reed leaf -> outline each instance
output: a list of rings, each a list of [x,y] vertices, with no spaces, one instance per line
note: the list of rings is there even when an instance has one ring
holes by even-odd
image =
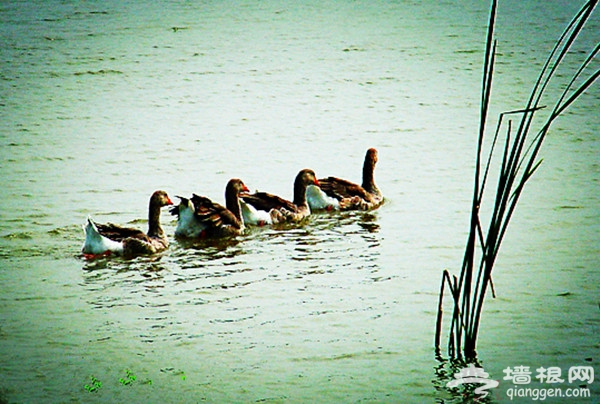
[[[569,55],[569,51],[584,28],[599,0],[590,0],[585,3],[564,30],[550,52],[537,78],[524,108],[500,114],[485,161],[482,161],[496,56],[497,42],[494,38],[494,32],[498,1],[492,0],[490,10],[483,63],[479,129],[469,232],[459,278],[450,275],[449,270],[444,270],[440,290],[435,338],[436,355],[441,355],[440,347],[442,333],[444,290],[448,288],[453,304],[453,308],[448,339],[448,353],[451,358],[462,359],[463,354],[467,359],[475,359],[478,334],[486,293],[489,287],[495,297],[492,274],[500,247],[525,186],[543,162],[537,156],[553,122],[586,91],[593,85],[600,75],[600,69],[588,74],[588,67],[597,57],[600,52],[600,43],[593,49],[571,78],[537,133],[531,138],[530,134],[535,119],[544,107],[541,103],[546,91],[551,85],[561,64]],[[511,120],[507,120],[504,144],[501,149],[500,162],[491,212],[487,229],[483,229],[480,214],[486,188],[495,159],[499,139],[507,116],[521,117],[515,132]],[[574,86],[583,77],[580,85]]]

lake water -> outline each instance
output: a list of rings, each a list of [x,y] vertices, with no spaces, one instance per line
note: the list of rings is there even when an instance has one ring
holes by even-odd
[[[1,3],[0,96],[1,191],[0,206],[0,402],[463,402],[460,393],[444,388],[449,370],[435,359],[433,344],[438,293],[443,269],[458,275],[467,234],[475,154],[482,60],[489,4],[485,2],[339,1],[276,2],[183,1],[163,2],[46,0]],[[600,242],[600,138],[599,89],[596,85],[557,121],[542,150],[543,164],[526,188],[493,271],[497,298],[486,301],[478,346],[481,365],[501,385],[489,395],[490,402],[509,402],[503,368],[520,366],[561,368],[564,379],[571,366],[591,366],[600,374]],[[145,228],[149,194],[160,188],[172,196],[199,193],[221,202],[227,180],[241,177],[248,187],[291,197],[293,177],[301,168],[313,168],[319,177],[335,175],[359,182],[364,152],[371,146],[380,150],[376,178],[387,203],[374,213],[315,214],[304,224],[282,229],[260,228],[229,242],[188,244],[172,239],[175,222],[165,210],[161,219],[172,243],[168,251],[156,257],[86,261],[79,256],[86,217]],[[499,51],[490,128],[499,112],[522,107],[551,45],[580,6],[579,1],[501,1],[498,18]],[[595,15],[550,94],[548,102],[598,40],[599,19]],[[592,402],[600,401],[600,383],[597,378],[589,387]],[[549,387],[534,379],[528,387]],[[565,381],[558,388],[578,387]]]

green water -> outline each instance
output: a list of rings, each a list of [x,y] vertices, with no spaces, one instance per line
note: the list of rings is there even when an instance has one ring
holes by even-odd
[[[481,68],[488,2],[305,2],[299,5],[280,2],[87,2],[51,1],[40,4],[24,1],[1,5],[0,156],[1,187],[0,221],[0,398],[8,402],[462,402],[461,393],[445,388],[449,369],[435,360],[433,344],[438,291],[443,268],[458,274],[467,234],[477,131]],[[478,349],[482,367],[501,385],[490,394],[490,402],[509,402],[503,368],[519,366],[568,368],[582,364],[598,369],[599,301],[599,93],[597,85],[558,121],[542,149],[543,164],[526,189],[505,240],[493,275],[497,298],[486,301]],[[176,224],[165,210],[161,220],[171,240],[171,249],[157,257],[86,262],[79,257],[86,217],[145,228],[147,200],[155,189],[165,189],[171,196],[198,193],[222,202],[226,180],[238,176],[250,187],[292,198],[292,180],[300,168],[311,167],[319,177],[334,175],[359,182],[364,151],[371,146],[380,150],[376,178],[387,203],[374,213],[317,214],[301,225],[283,229],[262,228],[225,243],[184,243],[171,238]],[[580,5],[568,2],[501,2],[498,18],[499,51],[492,114],[522,107],[548,49]],[[597,40],[598,20],[595,16],[565,67],[572,70]],[[600,396],[599,383],[588,385],[595,403]]]

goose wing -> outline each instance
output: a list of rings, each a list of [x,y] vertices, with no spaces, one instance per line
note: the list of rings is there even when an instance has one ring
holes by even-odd
[[[233,213],[223,205],[216,203],[205,197],[194,194],[191,200],[194,205],[195,210],[194,214],[200,223],[204,224],[211,227],[220,227],[226,225],[230,225],[238,228],[243,227],[241,223]]]
[[[367,191],[361,186],[344,179],[330,176],[319,180],[322,189],[326,194],[339,200],[356,196],[360,197],[367,200],[370,198]]]
[[[283,208],[291,212],[297,212],[297,207],[290,201],[269,193],[263,192],[256,192],[253,194],[244,194],[239,196],[243,199],[243,201],[251,205],[256,209],[268,212],[274,209],[278,210]]]
[[[96,224],[99,233],[103,236],[111,240],[115,241],[120,242],[128,238],[135,238],[143,240],[149,240],[149,237],[142,231],[138,229],[129,227],[125,227],[121,226],[111,223],[105,224]]]

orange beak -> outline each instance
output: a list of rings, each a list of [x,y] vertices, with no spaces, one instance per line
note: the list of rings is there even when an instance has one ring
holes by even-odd
[[[314,181],[314,185],[315,185],[319,187],[320,187],[320,183],[319,183],[318,179],[315,178]]]

